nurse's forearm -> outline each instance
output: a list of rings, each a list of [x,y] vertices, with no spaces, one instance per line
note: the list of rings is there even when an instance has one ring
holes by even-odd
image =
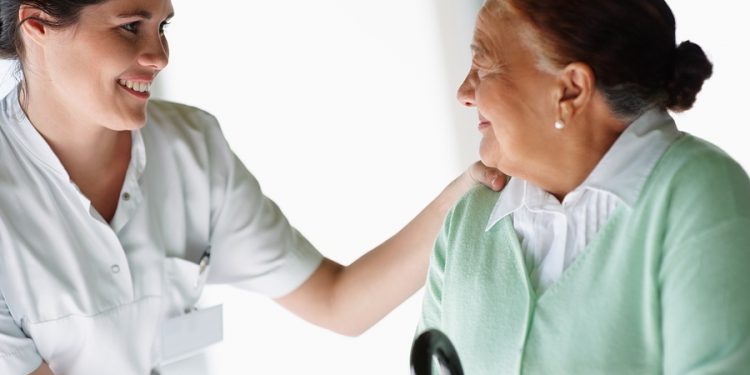
[[[494,175],[486,176],[484,168],[475,166],[448,185],[432,202],[398,233],[347,267],[343,267],[327,259],[323,263],[308,281],[289,295],[277,301],[306,320],[346,335],[359,335],[373,325],[420,288],[424,282],[434,241],[446,214],[457,200],[479,181],[491,186]],[[504,183],[503,179],[494,183],[496,189]]]
[[[475,185],[473,180],[464,175],[454,181],[410,222],[396,234],[374,249],[364,255],[342,271],[337,284],[335,300],[339,305],[337,309],[342,316],[342,322],[346,325],[345,330],[351,334],[360,334],[373,325],[419,289],[424,284],[435,239],[447,213],[456,201]]]

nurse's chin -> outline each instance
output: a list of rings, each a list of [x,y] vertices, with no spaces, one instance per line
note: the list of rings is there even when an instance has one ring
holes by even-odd
[[[142,128],[146,125],[147,121],[147,116],[144,108],[143,113],[136,114],[132,114],[126,117],[127,118],[122,118],[118,121],[106,127],[112,130],[117,131],[126,131],[137,130]]]

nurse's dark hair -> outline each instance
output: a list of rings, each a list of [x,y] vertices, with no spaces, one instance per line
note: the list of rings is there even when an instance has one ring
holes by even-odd
[[[18,32],[20,24],[28,20],[18,20],[19,8],[23,5],[27,5],[41,10],[49,16],[49,19],[40,19],[36,18],[35,20],[52,27],[65,27],[73,24],[77,21],[81,11],[85,6],[97,4],[105,0],[4,0],[0,0],[0,58],[7,59],[23,58],[23,46]]]
[[[696,43],[685,41],[676,46],[675,35],[675,19],[671,10],[664,0],[621,0],[613,1],[591,0],[569,0],[561,1],[539,0],[487,0],[500,2],[500,9],[509,9],[530,23],[545,59],[557,67],[563,67],[572,62],[586,63],[594,72],[598,90],[602,92],[611,109],[619,118],[632,119],[649,109],[656,108],[684,111],[692,107],[704,81],[712,75],[712,64],[702,49]]]

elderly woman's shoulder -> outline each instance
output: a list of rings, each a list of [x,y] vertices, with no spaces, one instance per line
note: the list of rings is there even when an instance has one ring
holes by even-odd
[[[496,192],[481,184],[479,184],[467,192],[453,207],[449,215],[454,218],[465,217],[489,217],[502,191]]]
[[[747,178],[746,172],[741,165],[724,150],[712,143],[706,140],[690,134],[685,133],[664,153],[662,164],[666,167],[674,168],[676,174],[688,174],[708,177],[717,173],[725,174],[727,173],[744,175]]]
[[[699,206],[712,210],[741,210],[750,215],[750,180],[744,168],[739,163],[723,150],[710,142],[692,135],[685,134],[674,143],[665,153],[651,174],[646,190],[653,192],[652,197],[661,197],[669,201],[678,203],[676,207],[680,206],[695,208]]]

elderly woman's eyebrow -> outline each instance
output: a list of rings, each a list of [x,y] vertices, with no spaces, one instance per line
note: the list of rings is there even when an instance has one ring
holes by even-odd
[[[475,55],[480,54],[484,52],[483,48],[482,48],[478,45],[474,43],[473,42],[470,46],[471,52]]]
[[[479,44],[475,43],[472,43],[470,47],[472,54],[473,57],[478,58],[483,58],[487,56],[487,51],[484,47]]]

